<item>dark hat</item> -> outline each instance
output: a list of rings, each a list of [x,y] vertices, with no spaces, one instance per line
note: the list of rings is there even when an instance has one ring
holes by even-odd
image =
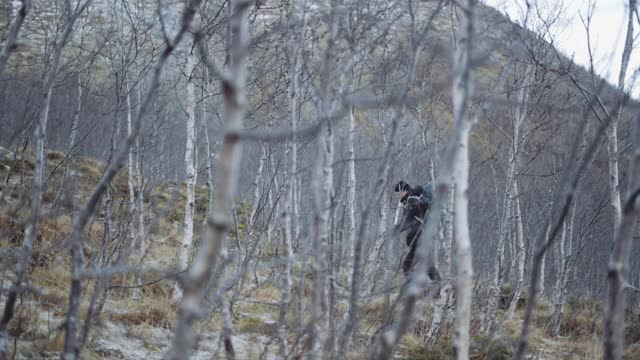
[[[411,186],[403,180],[401,180],[395,185],[394,190],[396,192],[405,191],[409,191],[411,188]]]

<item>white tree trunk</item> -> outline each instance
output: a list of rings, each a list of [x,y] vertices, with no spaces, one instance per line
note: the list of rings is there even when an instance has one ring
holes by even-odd
[[[207,221],[208,229],[206,237],[196,259],[185,276],[183,290],[183,298],[178,311],[178,319],[175,329],[171,349],[166,356],[171,359],[189,359],[195,336],[191,327],[201,314],[201,304],[207,292],[206,287],[211,278],[230,226],[230,215],[233,205],[238,177],[242,148],[238,137],[230,133],[242,130],[245,101],[245,89],[249,34],[248,11],[251,3],[244,0],[235,0],[230,3],[230,11],[229,26],[235,30],[230,35],[230,52],[229,71],[222,80],[223,96],[225,105],[224,124],[226,132],[218,163],[217,201]],[[195,0],[189,3],[194,13],[201,2]],[[210,71],[216,68],[207,57],[205,63]]]
[[[346,244],[348,251],[348,259],[347,264],[351,264],[353,260],[354,254],[355,238],[356,234],[355,209],[356,184],[355,163],[354,137],[355,129],[355,109],[352,107],[349,112],[348,121],[347,139],[348,153],[347,158],[348,162],[347,171],[347,201],[346,205],[347,217],[347,240]]]
[[[260,195],[261,183],[264,165],[267,160],[267,154],[265,145],[263,144],[261,148],[261,155],[256,175],[254,182],[254,198],[252,206],[252,211],[249,220],[249,228],[252,232],[255,225],[257,211],[260,204]]]
[[[468,119],[462,126],[458,154],[454,161],[455,166],[453,174],[455,180],[454,221],[454,233],[456,234],[457,258],[456,299],[457,299],[456,310],[455,332],[456,336],[454,343],[458,360],[468,359],[469,355],[470,336],[471,306],[473,286],[472,282],[473,276],[471,248],[468,218],[468,201],[467,197],[469,170],[468,140],[471,129],[471,123]],[[454,89],[454,98],[456,97]]]
[[[67,181],[69,169],[69,165],[73,158],[73,152],[75,145],[80,114],[82,107],[82,83],[81,76],[79,73],[77,76],[77,97],[76,110],[75,108],[72,124],[70,131],[70,135],[67,153],[67,159],[65,162],[63,174],[62,184],[60,188],[57,192],[52,204],[52,207],[55,207],[59,199],[63,194],[67,185]]]
[[[129,216],[130,220],[129,227],[129,243],[132,250],[136,249],[136,244],[134,244],[136,237],[136,228],[134,224],[134,217],[136,209],[135,186],[134,188],[135,176],[135,146],[129,147],[127,165],[127,182],[129,197]],[[127,130],[127,136],[131,136],[132,132],[132,107],[131,94],[132,90],[130,87],[127,70],[125,72],[124,77],[126,97],[126,108]]]
[[[546,252],[542,259],[541,258],[540,271],[539,280],[538,291],[538,295],[542,298],[545,293],[545,276],[546,256]],[[547,234],[545,237],[545,241],[547,241],[549,237],[550,232],[551,228],[547,228]]]
[[[285,267],[279,317],[278,335],[280,342],[279,354],[282,359],[288,358],[288,350],[286,316],[289,310],[291,299],[291,291],[293,282],[292,277],[294,262],[293,244],[297,236],[292,219],[292,212],[297,222],[296,201],[296,190],[295,186],[297,169],[297,139],[295,135],[287,145],[285,157],[288,165],[284,186],[285,203],[283,207]],[[306,24],[306,1],[301,10],[302,21],[297,33],[294,37],[294,47],[290,73],[291,80],[288,86],[288,109],[289,125],[294,134],[297,128],[299,77],[301,69],[301,54]]]
[[[495,323],[495,314],[498,309],[501,295],[502,279],[501,275],[502,273],[506,247],[506,239],[509,233],[508,228],[508,223],[511,211],[512,202],[508,193],[505,197],[503,213],[502,218],[500,222],[498,234],[498,243],[496,249],[496,254],[493,266],[488,307],[481,331],[483,332],[487,332],[491,331]]]
[[[518,182],[517,179],[514,183],[514,187],[515,205],[513,211],[514,211],[515,231],[515,252],[516,274],[514,291],[514,295],[506,315],[506,319],[511,319],[515,313],[519,299],[524,288],[524,274],[525,262],[524,235],[522,214],[520,206],[520,199],[518,187]]]
[[[456,147],[450,159],[453,171],[447,172],[453,179],[455,185],[454,204],[454,231],[457,245],[456,310],[454,348],[458,360],[464,360],[469,359],[471,307],[473,284],[472,252],[470,238],[468,215],[468,201],[467,194],[469,183],[469,137],[473,122],[468,117],[468,109],[472,94],[471,51],[473,42],[476,0],[466,0],[462,6],[464,14],[460,23],[461,34],[455,50],[453,70],[454,76],[452,91],[453,114],[456,126],[454,140],[451,145]]]
[[[76,140],[79,121],[80,115],[82,108],[82,97],[83,93],[82,88],[82,80],[80,74],[78,74],[77,81],[77,99],[76,108],[74,112],[73,120],[70,135],[68,152],[68,156],[71,157],[73,150],[75,146],[75,140]],[[65,178],[68,171],[68,166],[65,166]]]
[[[15,12],[15,16],[10,26],[5,39],[4,43],[0,52],[0,74],[1,76],[11,53],[13,49],[18,36],[18,34],[31,7],[31,0],[22,0],[21,2],[22,4],[19,9],[13,8]],[[14,6],[18,3],[13,2]]]
[[[576,210],[576,206],[574,203],[572,211],[571,219],[564,224],[560,239],[558,246],[559,259],[558,264],[558,271],[556,283],[554,287],[554,311],[548,326],[549,331],[553,337],[558,337],[564,314],[564,308],[568,291],[567,287],[569,266],[570,267],[568,258],[571,256],[571,248],[573,233],[573,227]]]
[[[189,53],[187,60],[187,73],[188,79],[186,88],[187,92],[187,100],[186,104],[187,108],[186,131],[187,136],[186,140],[185,153],[186,179],[186,198],[183,228],[183,237],[181,243],[179,254],[179,268],[182,270],[187,269],[193,241],[194,214],[195,208],[195,187],[197,176],[195,169],[194,147],[195,145],[195,100],[193,78],[193,74],[195,63],[194,55]],[[178,285],[176,285],[174,293],[174,300],[179,300],[182,294]]]
[[[430,327],[425,338],[427,343],[432,344],[436,341],[443,324],[447,321],[447,310],[451,301],[453,286],[451,278],[452,268],[453,263],[451,263],[453,235],[454,200],[455,188],[449,191],[449,196],[444,214],[444,224],[442,228],[442,245],[443,263],[440,267],[443,280],[443,284],[441,285],[434,309]]]
[[[632,247],[632,236],[639,205],[637,187],[640,182],[640,119],[636,117],[633,136],[634,142],[634,151],[631,163],[628,190],[628,197],[625,203],[624,212],[620,203],[620,194],[618,178],[617,125],[622,114],[621,109],[612,121],[608,131],[609,147],[609,168],[611,201],[614,208],[614,244],[608,266],[608,296],[605,314],[603,353],[605,359],[620,360],[624,354],[625,304],[625,270],[628,266],[628,260]],[[618,81],[618,92],[621,99],[625,96],[625,77],[631,54],[633,50],[634,34],[633,26],[636,7],[636,0],[629,0],[627,31]]]
[[[145,253],[144,235],[145,231],[144,220],[145,222],[144,201],[144,181],[143,158],[142,149],[140,145],[140,138],[136,136],[136,153],[137,171],[136,176],[138,191],[138,207],[137,211],[138,219],[138,235],[137,252],[140,256]],[[140,107],[141,101],[140,87],[136,87],[138,108]]]

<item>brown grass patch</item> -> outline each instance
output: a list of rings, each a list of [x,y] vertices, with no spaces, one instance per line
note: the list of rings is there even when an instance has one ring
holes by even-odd
[[[67,264],[60,262],[48,264],[47,266],[33,268],[30,273],[30,278],[35,285],[45,291],[44,294],[36,298],[41,307],[50,311],[57,316],[63,316],[66,312],[69,288],[71,280],[71,274]]]
[[[138,299],[128,299],[114,302],[105,307],[107,309],[119,309],[119,312],[110,312],[108,316],[112,322],[128,325],[146,325],[170,329],[173,323],[177,309],[170,298],[156,298],[149,296],[144,296]]]
[[[79,158],[78,171],[88,179],[91,184],[95,184],[99,180],[102,175],[104,171],[104,164],[101,163],[93,159],[87,158]]]
[[[57,242],[63,240],[66,235],[70,232],[72,225],[73,219],[68,215],[63,215],[56,217],[47,217],[42,219],[38,236],[38,241],[51,242]]]
[[[269,336],[275,336],[277,329],[277,324],[270,324],[266,323],[258,317],[250,316],[242,316],[237,322],[236,326],[239,333],[257,333]]]
[[[47,159],[53,161],[59,161],[65,158],[65,154],[63,152],[59,151],[49,151],[47,154]]]

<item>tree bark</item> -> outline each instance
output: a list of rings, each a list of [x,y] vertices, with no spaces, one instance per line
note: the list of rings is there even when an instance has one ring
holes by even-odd
[[[0,53],[0,76],[2,75],[11,53],[14,49],[17,38],[20,30],[29,11],[30,11],[31,7],[32,0],[21,0],[21,5],[15,15],[16,15],[11,24],[8,31],[4,44]]]
[[[347,239],[346,244],[348,251],[348,259],[347,264],[351,264],[353,260],[355,249],[356,226],[355,213],[356,182],[355,163],[354,136],[355,132],[355,109],[351,107],[348,118],[347,141],[348,152],[347,157],[347,200],[346,204],[347,218]]]
[[[231,1],[231,16],[229,20],[231,31],[229,74],[223,74],[222,83],[223,95],[225,107],[224,124],[227,132],[224,137],[217,168],[218,172],[217,201],[211,214],[208,218],[208,233],[196,259],[182,281],[183,297],[178,310],[178,318],[171,347],[166,357],[170,359],[184,359],[190,356],[194,339],[192,325],[199,317],[202,301],[207,293],[206,289],[214,270],[230,226],[230,215],[234,199],[241,156],[241,144],[235,133],[241,130],[245,103],[245,88],[249,35],[248,12],[251,2],[244,0]],[[211,74],[215,74],[216,68],[208,57],[204,59]],[[195,0],[190,4],[195,8],[199,5],[199,1]]]
[[[186,200],[184,212],[183,233],[179,255],[179,268],[183,270],[188,268],[189,260],[193,243],[193,236],[195,208],[195,186],[197,179],[197,174],[195,168],[194,148],[195,144],[195,98],[193,78],[195,69],[195,64],[194,53],[187,54],[187,74],[188,78],[186,87],[187,95],[186,143],[185,148],[186,186]],[[179,287],[177,284],[174,291],[174,301],[178,301],[182,295]]]
[[[628,193],[622,215],[621,221],[616,228],[614,236],[614,245],[608,267],[608,291],[607,304],[605,310],[604,337],[604,344],[603,359],[619,360],[623,358],[624,351],[625,323],[625,271],[628,267],[629,255],[631,251],[635,220],[638,213],[640,189],[640,114],[637,114],[634,123],[634,151],[630,170],[630,177],[628,187]]]

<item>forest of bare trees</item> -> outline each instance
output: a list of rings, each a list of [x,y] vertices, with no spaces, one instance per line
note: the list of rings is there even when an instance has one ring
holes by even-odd
[[[580,11],[581,38],[590,60],[582,65],[556,47],[570,4],[553,1],[518,1],[521,11],[515,19],[477,0],[6,0],[0,5],[0,359],[377,359],[640,359],[640,106],[635,97],[640,66],[633,61],[640,33],[640,14],[636,0],[619,1],[626,13],[618,48],[603,70],[594,36],[595,1]]]

